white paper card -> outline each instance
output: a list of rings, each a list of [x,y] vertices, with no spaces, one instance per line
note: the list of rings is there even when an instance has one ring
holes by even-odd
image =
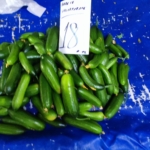
[[[59,51],[60,51],[65,54],[77,54],[88,55],[89,53],[89,45],[90,29],[90,25],[91,7],[91,0],[65,0],[61,2],[60,11],[60,26],[59,45]]]

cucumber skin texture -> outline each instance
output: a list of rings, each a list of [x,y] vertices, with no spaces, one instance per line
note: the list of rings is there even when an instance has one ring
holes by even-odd
[[[39,119],[37,118],[33,115],[25,111],[21,110],[16,111],[10,110],[9,111],[9,116],[13,119],[17,121],[23,125],[24,125],[24,127],[28,129],[40,131],[44,129],[45,127],[45,123]]]
[[[18,58],[19,54],[19,50],[20,51],[19,47],[15,42],[13,45],[10,53],[6,60],[6,66],[7,66],[15,64],[16,60],[17,61],[19,57]]]
[[[121,105],[124,99],[124,94],[123,93],[119,93],[117,96],[113,96],[110,101],[109,105],[105,108],[104,113],[105,116],[109,119],[110,119],[116,114],[119,109],[119,108]]]
[[[44,61],[44,59],[41,59],[40,63],[40,67],[43,74],[47,80],[53,90],[54,89],[59,95],[61,93],[61,89],[58,76],[52,66]]]
[[[13,97],[12,102],[12,108],[15,110],[19,109],[21,107],[25,93],[30,81],[30,75],[29,75],[26,73],[24,73],[21,77],[20,81],[19,82],[16,90]]]
[[[91,119],[91,120],[100,121],[104,120],[104,116],[103,112],[91,112],[85,111],[81,111],[80,113],[79,111],[79,115],[87,117]]]
[[[24,133],[25,131],[26,130],[22,127],[17,125],[8,124],[4,123],[1,123],[0,126],[0,134],[11,135],[19,135]]]
[[[95,69],[91,69],[90,72],[92,78],[100,84],[104,84],[104,82],[102,74],[100,70],[101,69],[96,68]],[[96,96],[101,100],[102,106],[105,106],[107,102],[107,93],[106,89],[102,89],[104,90],[97,90],[95,93]]]
[[[40,91],[40,96],[43,108],[50,108],[52,105],[53,104],[52,99],[52,91],[51,87],[44,76],[43,73],[41,73],[39,79],[40,89],[39,87]]]
[[[68,59],[69,59],[72,64],[74,70],[78,73],[79,66],[79,62],[75,55],[66,55]]]
[[[77,90],[78,95],[80,96],[85,100],[86,100],[95,106],[100,107],[102,105],[100,100],[94,95],[90,92],[89,91],[89,90],[79,87]]]
[[[65,115],[64,114],[63,119],[65,122],[66,123],[70,125],[84,130],[95,134],[101,134],[102,133],[102,129],[100,125],[96,122],[91,120],[76,120],[78,119],[71,117],[73,116]]]
[[[104,65],[99,65],[99,69],[101,70],[105,84],[111,85],[112,83],[112,81],[110,73],[106,68]],[[113,95],[113,90],[114,92],[113,87],[114,86],[111,86],[107,88],[107,93],[111,95],[112,93]]]
[[[62,98],[61,98],[60,94],[59,94],[54,91],[53,92],[53,96],[52,94],[53,100],[53,101],[56,111],[58,115],[59,116],[63,116],[65,112],[64,107],[62,102]]]
[[[121,85],[125,85],[128,78],[129,68],[129,66],[125,64],[123,62],[119,64],[118,67],[118,80]]]
[[[92,80],[92,78],[89,74],[86,68],[84,68],[86,67],[81,65],[79,68],[79,73],[85,84],[89,86],[87,87],[91,87],[89,88],[96,90],[94,91],[99,90],[101,90],[105,88],[105,86],[97,83],[93,78]]]
[[[78,100],[77,100],[75,88],[73,79],[71,75],[69,74],[64,74],[61,78],[61,82],[62,96],[65,112],[66,112],[71,115],[73,116],[77,116],[78,114]]]
[[[21,65],[18,63],[17,63],[13,65],[9,73],[8,77],[6,81],[6,83],[4,87],[4,90],[6,94],[12,94],[10,93],[14,92],[15,88],[16,87],[18,82],[19,82],[21,75]]]
[[[72,70],[73,68],[72,64],[68,58],[62,53],[60,51],[56,51],[58,52],[55,52],[54,57],[55,62],[57,63],[58,62],[64,69],[68,70]]]

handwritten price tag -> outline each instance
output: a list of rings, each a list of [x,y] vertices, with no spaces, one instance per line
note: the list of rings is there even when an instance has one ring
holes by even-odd
[[[88,55],[89,53],[89,45],[90,29],[90,25],[91,7],[91,0],[65,0],[61,2],[60,17],[60,26],[59,45],[59,51],[60,51],[65,54],[79,54]]]

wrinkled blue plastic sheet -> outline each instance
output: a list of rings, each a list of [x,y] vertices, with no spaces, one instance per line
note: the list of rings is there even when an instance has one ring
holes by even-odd
[[[118,113],[113,119],[104,121],[100,123],[105,133],[104,135],[95,135],[76,128],[70,127],[58,129],[48,126],[46,128],[43,132],[36,132],[30,131],[20,136],[8,136],[0,135],[0,149],[3,150],[71,150],[144,150],[150,150],[150,89],[150,18],[150,0],[122,0],[92,0],[92,7],[91,18],[92,24],[95,24],[97,19],[99,22],[99,28],[103,30],[104,35],[111,33],[118,44],[122,45],[130,54],[130,60],[127,61],[130,66],[129,83],[129,91],[127,100],[125,104],[123,104]],[[34,16],[27,11],[25,7],[17,12],[10,15],[0,15],[0,42],[6,41],[11,42],[13,38],[17,39],[22,33],[30,31],[40,31],[45,32],[48,27],[56,25],[59,25],[60,1],[58,0],[53,1],[45,0],[41,1],[37,0],[38,3],[47,8],[47,10],[41,18]],[[27,105],[27,109],[33,110],[31,104]],[[19,19],[21,19],[21,25],[19,25]]]

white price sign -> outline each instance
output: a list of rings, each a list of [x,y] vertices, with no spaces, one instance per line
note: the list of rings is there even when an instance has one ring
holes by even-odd
[[[60,26],[59,45],[59,51],[60,51],[65,54],[77,54],[88,55],[89,53],[89,47],[90,29],[90,25],[91,7],[91,0],[65,0],[61,2],[60,17]]]

